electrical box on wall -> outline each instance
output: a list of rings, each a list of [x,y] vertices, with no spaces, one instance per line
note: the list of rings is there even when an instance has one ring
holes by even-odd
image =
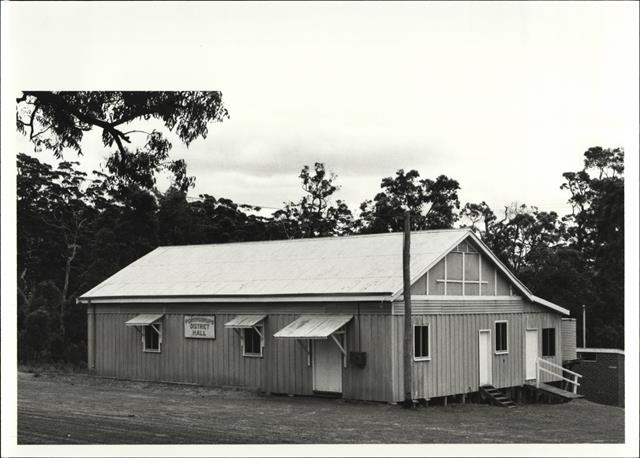
[[[352,365],[358,368],[364,368],[366,365],[366,356],[367,356],[366,352],[357,352],[351,351],[350,354],[350,361]]]

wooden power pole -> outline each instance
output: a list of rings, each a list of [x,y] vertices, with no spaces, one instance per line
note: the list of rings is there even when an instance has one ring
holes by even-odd
[[[587,347],[586,342],[586,305],[582,304],[582,329],[582,347],[585,348]]]
[[[407,407],[413,407],[412,386],[412,354],[413,350],[412,339],[412,321],[411,298],[410,263],[410,212],[405,210],[404,217],[403,256],[403,285],[404,307],[404,325],[403,358],[405,405]]]

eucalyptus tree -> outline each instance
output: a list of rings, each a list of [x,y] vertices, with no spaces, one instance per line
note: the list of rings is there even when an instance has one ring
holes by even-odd
[[[324,163],[315,162],[313,170],[307,165],[304,166],[299,175],[304,193],[297,202],[286,202],[283,208],[274,212],[272,224],[281,229],[285,238],[303,238],[340,235],[347,235],[352,231],[353,221],[353,216],[347,204],[341,200],[333,200],[333,196],[341,187],[335,183],[338,175],[326,170]]]
[[[381,184],[382,191],[373,198],[362,203],[360,207],[360,218],[357,224],[359,231],[363,233],[375,233],[401,231],[403,227],[404,210],[409,210],[411,218],[411,230],[418,230],[451,228],[458,219],[457,211],[460,207],[457,191],[460,189],[459,182],[444,175],[438,176],[435,180],[427,179],[420,179],[419,171],[413,170],[406,172],[401,169],[396,172],[395,177],[387,177],[382,179]]]
[[[133,182],[150,189],[155,183],[155,173],[165,170],[174,176],[174,185],[181,189],[187,189],[193,184],[194,178],[187,175],[185,162],[181,159],[170,159],[171,144],[161,130],[146,131],[130,127],[133,122],[151,124],[153,119],[165,129],[174,132],[187,147],[194,139],[207,137],[210,123],[222,121],[229,116],[219,91],[59,91],[24,91],[17,100],[16,121],[18,131],[27,136],[34,146],[35,151],[46,149],[52,151],[59,159],[67,149],[83,154],[82,141],[86,133],[94,129],[101,130],[104,147],[110,149],[107,161],[107,170],[127,183]]]

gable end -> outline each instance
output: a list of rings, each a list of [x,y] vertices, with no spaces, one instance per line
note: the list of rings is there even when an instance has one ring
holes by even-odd
[[[412,282],[412,295],[426,299],[464,298],[469,300],[476,299],[507,298],[521,295],[527,300],[535,304],[555,311],[562,314],[568,315],[569,311],[555,304],[533,295],[506,267],[476,235],[469,230],[458,240],[415,277]],[[401,296],[402,290],[393,295],[393,299],[397,299]]]

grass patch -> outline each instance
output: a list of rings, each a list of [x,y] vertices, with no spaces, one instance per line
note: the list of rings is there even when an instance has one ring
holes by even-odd
[[[30,373],[37,377],[44,373],[75,374],[88,374],[89,371],[85,364],[79,365],[61,362],[50,362],[44,363],[32,363],[18,364],[18,372]]]

